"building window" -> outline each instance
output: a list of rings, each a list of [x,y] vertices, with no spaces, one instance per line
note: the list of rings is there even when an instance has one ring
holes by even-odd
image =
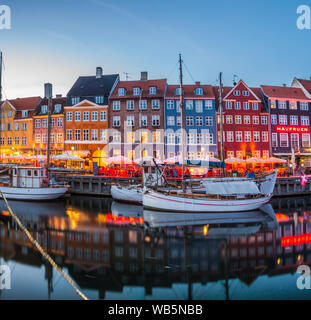
[[[260,132],[256,131],[254,131],[253,134],[253,141],[256,142],[260,142]]]
[[[245,141],[246,142],[251,142],[251,132],[247,131],[245,133],[244,131]]]
[[[277,125],[277,115],[271,115],[271,124],[273,125]]]
[[[304,110],[305,111],[309,110],[309,107],[308,102],[306,102],[302,101],[301,103],[300,101],[300,110]]]
[[[46,114],[48,110],[48,106],[46,105],[42,105],[41,108],[41,112],[42,114]]]
[[[142,110],[147,110],[147,100],[140,100],[139,103],[139,109]]]
[[[234,133],[231,131],[227,131],[227,142],[234,142]]]
[[[79,129],[75,129],[75,139],[76,141],[80,141],[81,139],[81,130]]]
[[[299,134],[297,133],[291,133],[291,147],[296,148],[300,147],[299,146]]]
[[[202,116],[198,116],[197,118],[196,116],[196,126],[203,126],[203,117]]]
[[[227,151],[227,155],[228,159],[230,159],[234,158],[234,151]]]
[[[287,109],[287,104],[285,100],[279,100],[278,103],[278,108],[281,109]]]
[[[173,116],[168,116],[167,119],[167,126],[174,126],[175,124],[175,117]]]
[[[100,121],[106,121],[107,119],[107,111],[103,110],[105,111],[100,111]]]
[[[133,89],[133,95],[135,96],[139,96],[141,92],[140,88],[136,87]]]
[[[236,131],[236,142],[243,142],[243,135],[241,131]]]
[[[113,119],[113,127],[120,127],[120,116],[114,116]]]
[[[243,96],[249,96],[249,94],[250,96],[249,91],[244,90],[243,92]]]
[[[14,140],[15,145],[19,145],[19,137],[15,137]]]
[[[235,117],[235,124],[242,124],[242,116],[238,115],[236,116]]]
[[[72,129],[67,129],[66,132],[66,140],[71,141],[72,139]]]
[[[186,119],[186,125],[189,126],[194,126],[194,117],[192,116],[187,116]]]
[[[91,134],[91,140],[94,141],[98,141],[98,130],[96,129],[92,129]]]
[[[259,123],[259,116],[253,116],[253,123],[254,125],[258,125]]]
[[[141,127],[146,127],[147,125],[147,116],[143,115],[145,116],[141,116]]]
[[[206,117],[205,118],[205,122],[206,126],[213,126],[213,117],[212,116],[208,116]]]
[[[28,110],[22,110],[22,118],[27,118],[28,116],[28,112],[29,114]]]
[[[40,134],[36,134],[35,137],[35,143],[37,143],[37,144],[41,142],[41,135]]]
[[[287,115],[279,115],[279,124],[282,125],[287,125]]]
[[[120,109],[120,101],[113,101],[113,111],[119,111]]]
[[[205,108],[208,110],[212,110],[213,108],[213,100],[206,100],[205,103]]]
[[[310,134],[302,134],[302,147],[306,148],[310,147]]]
[[[116,143],[120,143],[121,141],[121,133],[119,132],[113,132],[113,142]]]
[[[200,96],[204,95],[203,94],[203,88],[196,88],[195,91],[195,95]]]
[[[127,100],[126,103],[126,109],[129,110],[134,110],[134,101],[132,100]]]
[[[19,129],[19,123],[17,121],[15,124],[15,131],[18,131]]]
[[[173,110],[175,107],[174,100],[167,100],[167,109],[169,110]]]
[[[75,121],[81,121],[81,112],[75,112]]]
[[[234,96],[240,96],[240,91],[239,90],[235,90],[234,92]]]
[[[60,113],[61,111],[62,105],[60,104],[56,104],[54,108],[54,112],[56,113]]]
[[[22,130],[25,131],[27,130],[27,124],[28,123],[24,122],[22,124]]]
[[[42,128],[47,128],[48,126],[48,119],[42,119]]]
[[[104,97],[102,96],[96,96],[95,99],[95,103],[98,104],[103,104],[104,102]]]
[[[290,101],[289,104],[289,109],[294,110],[298,109],[297,108],[297,102],[295,101]]]
[[[155,110],[159,110],[160,108],[160,100],[156,99],[154,100],[152,100],[152,109]]]
[[[148,143],[148,132],[147,131],[143,131],[142,133],[141,131],[141,137],[139,138],[141,138],[140,142],[143,143]]]
[[[205,141],[207,142],[204,142],[208,145],[210,145],[214,144],[214,137],[212,133],[206,133],[205,136]]]
[[[84,111],[83,114],[83,121],[89,121],[89,112],[88,111]]]
[[[66,117],[67,121],[72,121],[73,117],[73,113],[71,112],[67,112],[67,113]]]
[[[227,101],[226,104],[226,109],[232,109],[232,102],[231,101]]]
[[[286,133],[280,133],[280,147],[284,148],[285,146],[287,149],[288,145],[288,134]]]
[[[226,118],[226,123],[229,124],[233,124],[233,116],[231,115],[227,115]]]
[[[35,119],[35,128],[40,128],[41,126],[41,120],[39,119]]]
[[[127,116],[127,127],[134,127],[134,123],[135,119],[134,121],[134,116]]]
[[[158,115],[153,115],[152,118],[152,126],[160,126],[160,116]]]
[[[89,139],[89,130],[87,129],[83,129],[83,139],[84,141],[88,141]]]
[[[80,102],[80,98],[78,97],[74,97],[70,100],[72,101],[72,105],[75,105],[79,103]]]
[[[57,118],[57,127],[63,127],[63,118]]]
[[[304,126],[309,126],[309,116],[301,116],[301,125]]]
[[[125,96],[125,89],[123,88],[119,88],[118,91],[118,96]]]
[[[253,102],[252,107],[253,110],[258,110],[259,109],[258,104],[258,102]]]
[[[268,142],[269,141],[268,136],[268,132],[267,131],[263,131],[262,134],[262,142]]]
[[[240,110],[241,108],[241,103],[239,102],[235,102],[235,108],[236,110]]]
[[[250,116],[244,116],[244,124],[251,124]]]
[[[244,102],[243,105],[244,110],[249,110],[249,102]]]
[[[268,117],[266,116],[261,116],[261,124],[263,125],[267,125],[268,123]]]
[[[193,101],[191,100],[186,100],[185,102],[185,106],[186,110],[193,110]]]
[[[22,145],[26,145],[27,144],[27,140],[26,137],[22,137]]]
[[[295,116],[291,115],[290,118],[290,125],[298,125],[298,116]]]
[[[157,92],[157,88],[155,87],[150,87],[149,90],[149,94],[151,95],[155,95]]]
[[[63,134],[62,133],[58,133],[57,136],[57,143],[63,143]]]
[[[195,101],[196,112],[198,113],[202,113],[203,111],[203,101],[199,100],[197,101]]]
[[[96,111],[92,111],[91,116],[91,120],[94,121],[98,121],[98,112]]]

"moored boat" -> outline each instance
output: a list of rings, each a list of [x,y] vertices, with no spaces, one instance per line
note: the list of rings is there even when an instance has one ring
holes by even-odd
[[[10,183],[1,185],[0,190],[7,199],[29,201],[37,201],[54,200],[59,198],[65,194],[68,190],[68,186],[54,184],[50,186],[49,180],[46,174],[46,169],[39,167],[14,167],[13,170]]]

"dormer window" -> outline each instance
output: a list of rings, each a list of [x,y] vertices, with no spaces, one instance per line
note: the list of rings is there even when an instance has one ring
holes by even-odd
[[[28,110],[23,110],[22,113],[22,118],[27,118],[28,116]]]
[[[46,114],[48,110],[48,106],[46,105],[42,105],[41,108],[41,112],[42,114]]]
[[[80,102],[80,98],[78,97],[73,97],[72,100],[72,105],[75,105],[79,103]]]
[[[155,87],[150,87],[149,90],[149,94],[153,95],[157,93],[157,88]]]
[[[125,96],[125,89],[123,88],[119,88],[118,91],[118,96]]]
[[[181,94],[181,89],[182,88],[178,87],[175,89],[175,94],[176,96],[180,96]]]
[[[98,104],[103,104],[104,102],[104,96],[96,96],[95,99],[95,103]]]
[[[133,90],[133,95],[135,96],[139,96],[141,91],[141,89],[137,87],[136,86]]]
[[[195,91],[195,95],[200,96],[204,95],[203,94],[203,89],[201,88],[196,88]]]
[[[62,105],[60,104],[56,104],[54,108],[55,113],[60,113]]]

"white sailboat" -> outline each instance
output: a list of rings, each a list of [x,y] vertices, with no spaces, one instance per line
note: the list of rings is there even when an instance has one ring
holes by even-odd
[[[145,188],[143,194],[143,205],[145,209],[173,212],[188,212],[193,213],[220,212],[224,213],[233,212],[243,212],[256,210],[265,204],[269,202],[272,196],[276,179],[276,172],[274,172],[268,181],[264,181],[263,185],[259,186],[253,181],[245,179],[237,179],[234,181],[228,178],[204,180],[204,189],[187,192],[184,179],[185,150],[185,132],[184,109],[183,84],[182,79],[182,61],[180,55],[179,59],[180,69],[180,99],[181,121],[182,175],[183,192],[178,192],[170,190],[160,190],[156,191],[151,189]],[[222,88],[221,73],[220,76],[220,113],[222,119],[222,100],[221,96]],[[223,161],[223,141],[221,144],[221,157]]]

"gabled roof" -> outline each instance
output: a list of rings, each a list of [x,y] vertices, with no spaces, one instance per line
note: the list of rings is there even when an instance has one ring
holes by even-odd
[[[261,88],[263,92],[263,94],[269,98],[284,99],[291,99],[306,100],[310,100],[304,93],[302,89],[298,88],[279,86],[268,86],[262,85]]]
[[[116,82],[119,78],[119,74],[114,74],[110,75],[104,75],[97,79],[96,76],[83,76],[79,77],[70,90],[67,95],[67,97],[74,97],[101,96],[105,96],[104,104],[108,104],[108,98],[111,91]]]
[[[117,99],[139,98],[141,96],[134,96],[133,93],[133,89],[136,88],[140,88],[142,91],[141,97],[143,98],[147,98],[164,97],[166,85],[166,79],[156,79],[154,80],[148,80],[126,81],[119,81],[110,98],[115,99]],[[124,96],[119,96],[118,93],[118,89],[123,87],[126,91],[126,95]],[[156,94],[149,94],[149,88],[154,87],[158,88]]]
[[[243,80],[240,80],[235,86],[231,88],[231,90],[225,95],[224,93],[223,98],[223,100],[226,100],[231,93],[238,87],[242,84],[246,89],[250,91],[250,93],[256,98],[254,99],[261,100],[260,96],[257,96],[255,92],[249,87],[246,84]]]
[[[212,86],[210,85],[202,85],[199,83],[194,84],[196,85],[183,85],[184,91],[184,95],[185,99],[190,98],[196,98],[200,99],[205,98],[215,99],[215,94]],[[178,86],[180,85],[168,85],[167,87],[166,98],[179,97],[175,95],[175,89],[180,87]],[[202,88],[203,90],[203,95],[196,95],[195,93],[195,89],[198,88]]]
[[[310,93],[311,93],[311,80],[299,79],[297,77],[297,81],[299,81],[304,88]]]
[[[17,99],[7,100],[17,111],[28,110],[35,110],[38,104],[41,99],[38,95],[37,97],[18,98]]]
[[[83,100],[76,104],[70,107],[81,107],[79,106],[84,107],[98,107],[99,105],[93,102],[86,99]]]
[[[66,104],[66,97],[62,97],[60,98],[53,98],[52,101],[52,114],[62,114],[64,111],[64,107]],[[39,103],[36,108],[35,112],[34,113],[35,117],[37,115],[43,115],[41,112],[41,107],[45,105],[48,105],[48,100],[47,98],[43,98]],[[58,104],[62,106],[60,112],[56,113],[55,110],[55,105],[59,105]]]

